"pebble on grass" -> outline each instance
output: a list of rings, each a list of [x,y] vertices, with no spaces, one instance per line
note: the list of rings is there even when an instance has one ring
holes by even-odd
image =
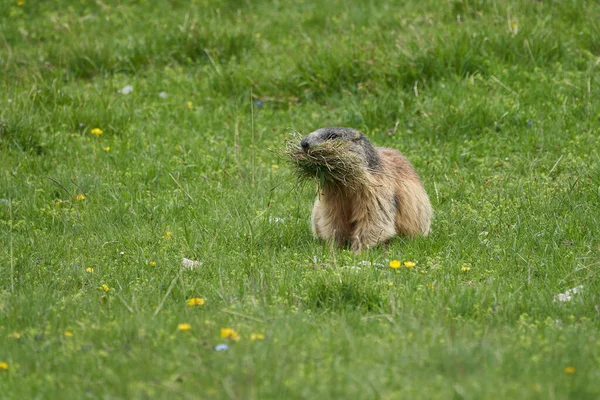
[[[219,344],[215,346],[215,350],[218,351],[225,351],[229,349],[229,346],[226,344]]]

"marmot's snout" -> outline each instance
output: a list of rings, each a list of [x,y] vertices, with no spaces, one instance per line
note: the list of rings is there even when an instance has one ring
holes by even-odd
[[[300,144],[302,148],[306,153],[310,147],[310,145],[308,140],[307,137],[305,137],[301,140]]]

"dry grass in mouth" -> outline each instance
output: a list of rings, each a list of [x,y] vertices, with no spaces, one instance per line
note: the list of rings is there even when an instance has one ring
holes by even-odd
[[[286,142],[284,154],[292,163],[295,169],[297,176],[302,180],[316,178],[321,187],[329,183],[349,188],[356,188],[367,183],[367,179],[362,160],[355,154],[349,150],[350,143],[338,140],[325,141],[305,151],[300,146],[301,135],[295,134]]]

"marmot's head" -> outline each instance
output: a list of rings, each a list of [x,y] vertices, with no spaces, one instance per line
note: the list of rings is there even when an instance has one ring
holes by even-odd
[[[329,128],[321,128],[304,137],[301,141],[301,148],[305,153],[318,152],[326,156],[335,157],[340,157],[340,151],[347,152],[362,163],[362,167],[370,170],[374,170],[378,169],[380,161],[376,151],[364,134],[352,128],[346,128],[333,127]],[[331,151],[328,155],[329,148]]]

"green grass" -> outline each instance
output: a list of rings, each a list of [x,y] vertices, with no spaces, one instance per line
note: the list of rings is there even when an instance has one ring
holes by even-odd
[[[306,1],[32,1],[0,0],[0,356],[9,369],[0,372],[2,398],[79,398],[401,399],[595,399],[600,397],[600,80],[600,3],[593,1],[420,0],[403,4],[382,0],[312,2]],[[376,145],[399,148],[419,170],[436,212],[431,237],[397,241],[356,255],[312,239],[309,218],[315,191],[313,185],[299,185],[280,150],[292,131],[305,133],[330,125],[360,128]],[[583,284],[585,288],[568,303],[553,302],[554,295]],[[220,328],[233,327],[242,337],[238,342],[220,338]],[[415,269],[386,267],[392,259],[417,262]],[[199,269],[181,270],[182,257],[202,261]],[[193,296],[205,299],[204,307],[190,307],[185,304]],[[177,331],[179,323],[190,323],[190,331]],[[264,340],[249,340],[252,333],[264,333]],[[221,342],[230,345],[228,351],[214,351]],[[129,95],[119,93],[128,84],[135,89]]]

